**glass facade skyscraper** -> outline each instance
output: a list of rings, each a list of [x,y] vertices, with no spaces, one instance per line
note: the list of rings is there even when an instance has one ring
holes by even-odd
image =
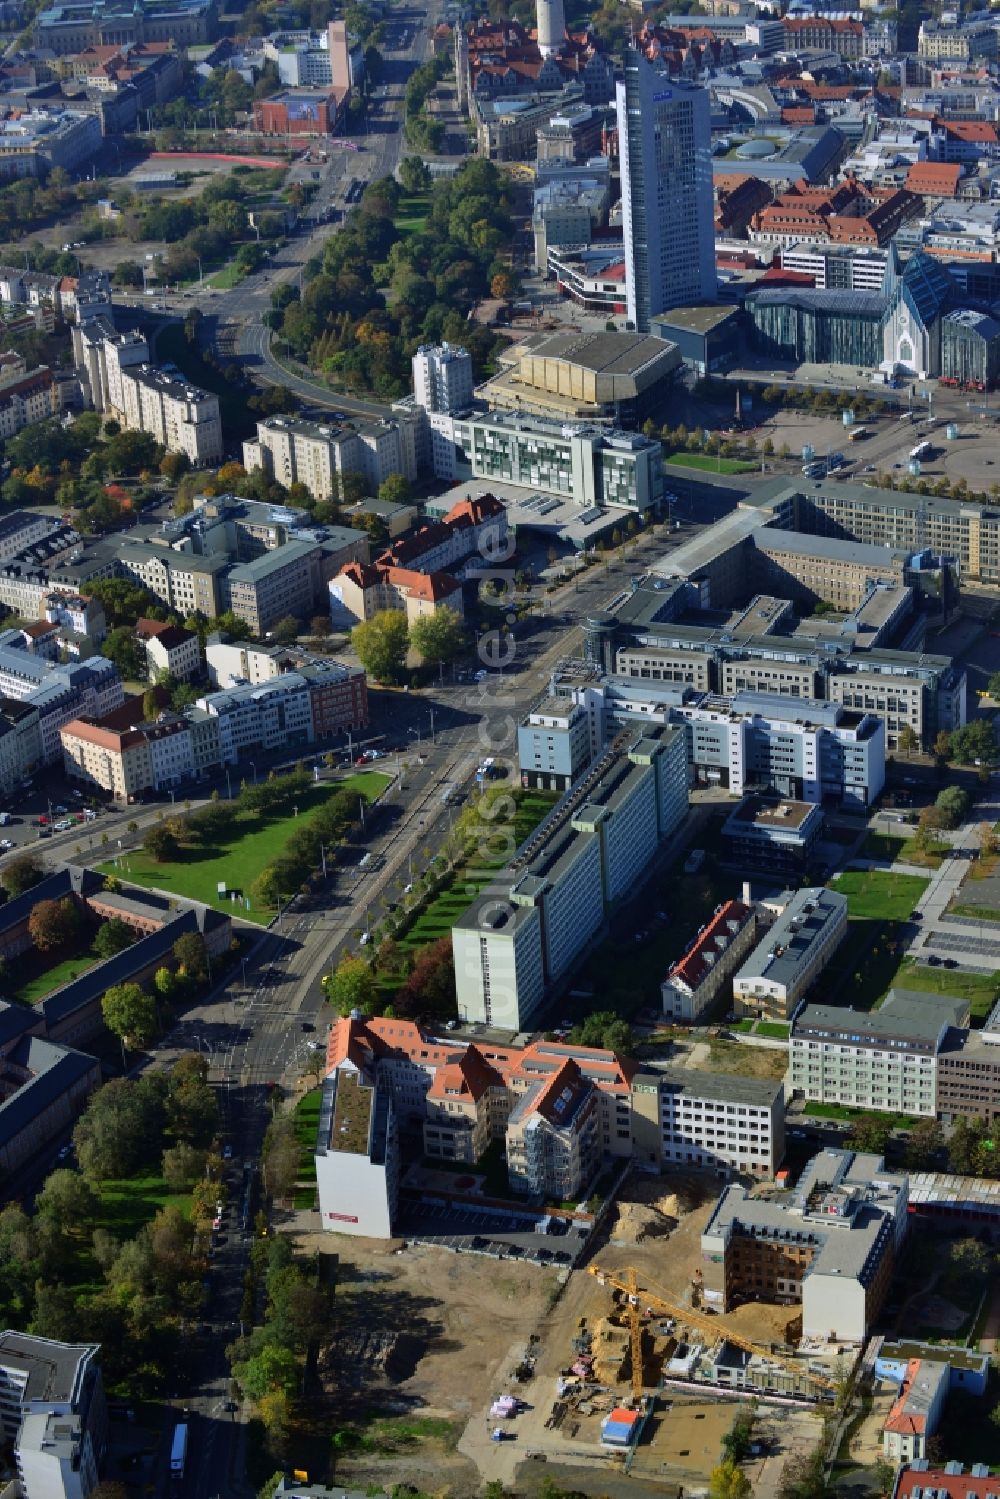
[[[709,95],[704,88],[671,78],[662,68],[650,63],[639,49],[630,46],[624,50],[624,76],[617,81],[616,93],[621,173],[628,318],[639,332],[649,332],[651,318],[676,306],[715,300],[717,288],[713,212],[713,191]]]

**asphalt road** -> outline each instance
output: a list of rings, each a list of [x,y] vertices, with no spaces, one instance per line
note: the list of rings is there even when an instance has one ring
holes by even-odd
[[[403,131],[403,98],[408,77],[425,61],[430,51],[430,35],[440,16],[440,0],[432,0],[425,10],[418,7],[395,13],[389,29],[398,36],[397,22],[404,22],[412,33],[412,44],[406,52],[386,46],[379,98],[373,102],[368,130],[358,152],[332,150],[311,210],[317,212],[331,209],[339,215],[349,208],[344,195],[353,179],[369,182],[393,175],[407,148]],[[327,409],[372,416],[388,416],[390,408],[379,403],[363,401],[330,392],[325,386],[288,372],[270,353],[271,334],[259,320],[269,305],[273,285],[299,278],[302,264],[319,254],[336,225],[324,224],[307,237],[301,235],[288,243],[270,269],[247,279],[222,298],[215,297],[202,311],[211,311],[219,322],[235,325],[236,339],[232,353],[255,379],[287,387],[304,400]]]

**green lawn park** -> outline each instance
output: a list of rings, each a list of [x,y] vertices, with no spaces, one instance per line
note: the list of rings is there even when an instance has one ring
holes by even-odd
[[[226,889],[248,893],[258,875],[282,853],[289,835],[331,796],[346,786],[370,803],[389,783],[389,778],[375,771],[363,771],[348,778],[310,787],[299,797],[298,812],[267,819],[234,810],[233,834],[215,849],[187,848],[179,860],[159,863],[139,849],[121,855],[118,860],[98,866],[101,873],[115,875],[143,886],[162,890],[229,912],[236,910],[242,919],[266,925],[274,916],[274,909],[238,906],[218,893],[218,884],[224,882]]]

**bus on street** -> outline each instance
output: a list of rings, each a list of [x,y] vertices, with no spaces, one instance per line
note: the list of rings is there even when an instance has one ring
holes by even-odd
[[[175,1427],[172,1442],[170,1461],[170,1471],[172,1479],[176,1480],[183,1478],[186,1464],[188,1443],[188,1425],[181,1423]]]

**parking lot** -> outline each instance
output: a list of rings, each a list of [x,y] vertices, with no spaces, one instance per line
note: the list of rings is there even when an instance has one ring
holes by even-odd
[[[450,1249],[459,1253],[481,1255],[498,1259],[512,1259],[553,1268],[568,1268],[579,1253],[590,1233],[590,1224],[553,1219],[557,1231],[543,1232],[539,1226],[545,1215],[521,1214],[498,1208],[437,1202],[429,1198],[402,1205],[399,1231],[407,1240]]]

